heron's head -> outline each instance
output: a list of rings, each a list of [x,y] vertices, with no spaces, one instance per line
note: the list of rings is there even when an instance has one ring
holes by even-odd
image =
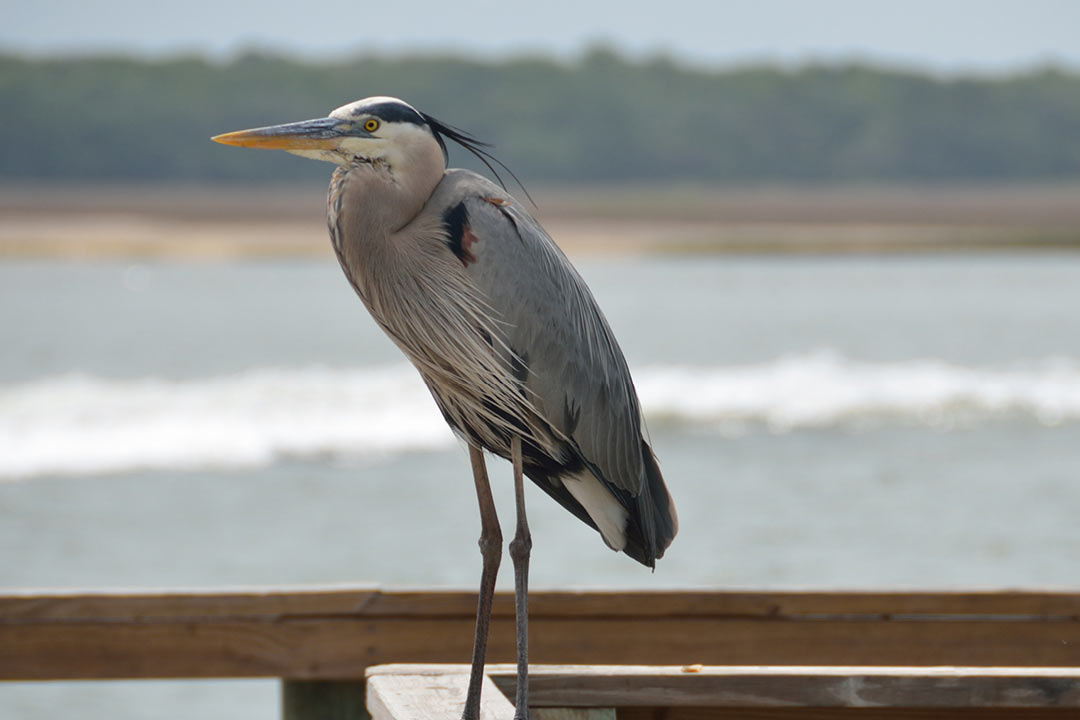
[[[359,100],[335,109],[328,117],[223,134],[211,138],[216,142],[237,146],[284,150],[293,154],[343,165],[362,163],[384,164],[395,170],[409,167],[421,157],[441,155],[444,166],[446,159],[445,138],[450,138],[472,152],[480,154],[486,145],[467,134],[420,112],[407,103],[397,98],[377,96]]]

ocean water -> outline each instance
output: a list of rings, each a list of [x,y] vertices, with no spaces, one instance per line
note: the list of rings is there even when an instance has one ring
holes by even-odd
[[[623,345],[638,387],[655,449],[680,511],[680,534],[654,574],[606,548],[597,535],[530,487],[534,587],[925,588],[1078,587],[1080,579],[1080,255],[999,255],[896,257],[589,259],[578,263]],[[446,429],[417,376],[371,321],[332,261],[212,265],[7,263],[0,270],[0,588],[213,586],[351,582],[474,588],[479,578],[478,519],[465,449]],[[277,711],[272,681],[197,683],[76,683],[0,686],[0,718],[51,718],[77,704],[88,718],[268,717]],[[489,461],[504,527],[513,522],[510,471],[503,461]]]

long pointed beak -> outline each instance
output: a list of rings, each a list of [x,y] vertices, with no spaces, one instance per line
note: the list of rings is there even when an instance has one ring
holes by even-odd
[[[213,141],[224,144],[245,147],[292,150],[299,149],[336,149],[344,133],[342,131],[343,121],[335,118],[322,118],[280,125],[226,133],[212,137]]]

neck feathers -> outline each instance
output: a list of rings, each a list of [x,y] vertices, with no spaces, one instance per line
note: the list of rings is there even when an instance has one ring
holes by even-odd
[[[377,292],[373,286],[379,274],[405,260],[397,255],[415,252],[412,240],[428,234],[422,210],[444,174],[442,155],[438,152],[437,163],[422,160],[412,165],[380,161],[355,163],[337,168],[332,177],[328,194],[328,226],[335,253],[349,281],[374,314],[378,301]]]

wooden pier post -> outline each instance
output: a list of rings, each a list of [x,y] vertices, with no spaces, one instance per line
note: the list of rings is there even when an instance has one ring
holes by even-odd
[[[281,694],[282,720],[371,720],[365,705],[365,681],[313,681],[284,679],[281,683]]]

